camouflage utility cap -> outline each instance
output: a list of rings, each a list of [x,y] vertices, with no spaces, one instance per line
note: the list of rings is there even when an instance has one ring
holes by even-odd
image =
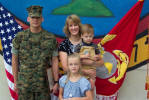
[[[31,6],[27,8],[28,13],[30,17],[41,17],[42,15],[42,9],[43,7],[37,5],[35,6]]]

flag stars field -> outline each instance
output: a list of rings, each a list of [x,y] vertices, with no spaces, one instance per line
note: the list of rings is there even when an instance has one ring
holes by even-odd
[[[12,45],[12,41],[16,34],[18,32],[22,30],[22,28],[15,20],[11,13],[0,4],[0,37],[2,41],[1,41],[3,49],[4,64],[5,66],[7,78],[9,88],[12,99],[13,100],[17,100],[17,96],[14,90],[13,91],[14,87],[12,71],[12,65],[11,67],[12,62],[11,60],[12,56],[11,51]]]

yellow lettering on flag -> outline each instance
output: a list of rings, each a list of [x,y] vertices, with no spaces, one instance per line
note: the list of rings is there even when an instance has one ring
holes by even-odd
[[[148,58],[149,60],[149,53],[148,49],[149,51],[148,44],[148,36],[146,33],[146,35],[141,37],[135,41],[133,49],[131,56],[131,57],[128,68],[130,68],[139,64],[147,60]]]

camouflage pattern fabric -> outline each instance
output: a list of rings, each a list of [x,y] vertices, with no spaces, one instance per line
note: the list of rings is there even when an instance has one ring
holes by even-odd
[[[50,95],[45,92],[30,92],[19,90],[19,94],[18,92],[19,96],[19,100],[51,100]]]
[[[20,92],[19,98],[22,98],[31,93],[32,93],[31,95],[39,92],[41,96],[44,95],[50,95],[49,92],[49,88],[48,84],[46,68],[47,66],[47,61],[48,63],[51,59],[53,51],[57,49],[57,44],[55,36],[48,32],[44,30],[43,30],[39,33],[31,33],[29,29],[18,33],[14,39],[12,43],[13,43],[13,47],[18,50],[18,56],[20,65],[19,68],[18,77],[17,86]],[[32,99],[35,100],[50,100],[48,99]],[[31,99],[25,99],[28,100],[33,100]],[[18,99],[21,100],[25,100],[23,99]],[[35,36],[36,35],[38,36]]]
[[[41,17],[42,15],[42,9],[43,7],[37,5],[35,6],[31,6],[27,8],[28,13],[30,17]]]

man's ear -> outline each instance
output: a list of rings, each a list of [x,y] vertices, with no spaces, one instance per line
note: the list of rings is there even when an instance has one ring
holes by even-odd
[[[27,17],[27,22],[30,22],[30,17]]]

